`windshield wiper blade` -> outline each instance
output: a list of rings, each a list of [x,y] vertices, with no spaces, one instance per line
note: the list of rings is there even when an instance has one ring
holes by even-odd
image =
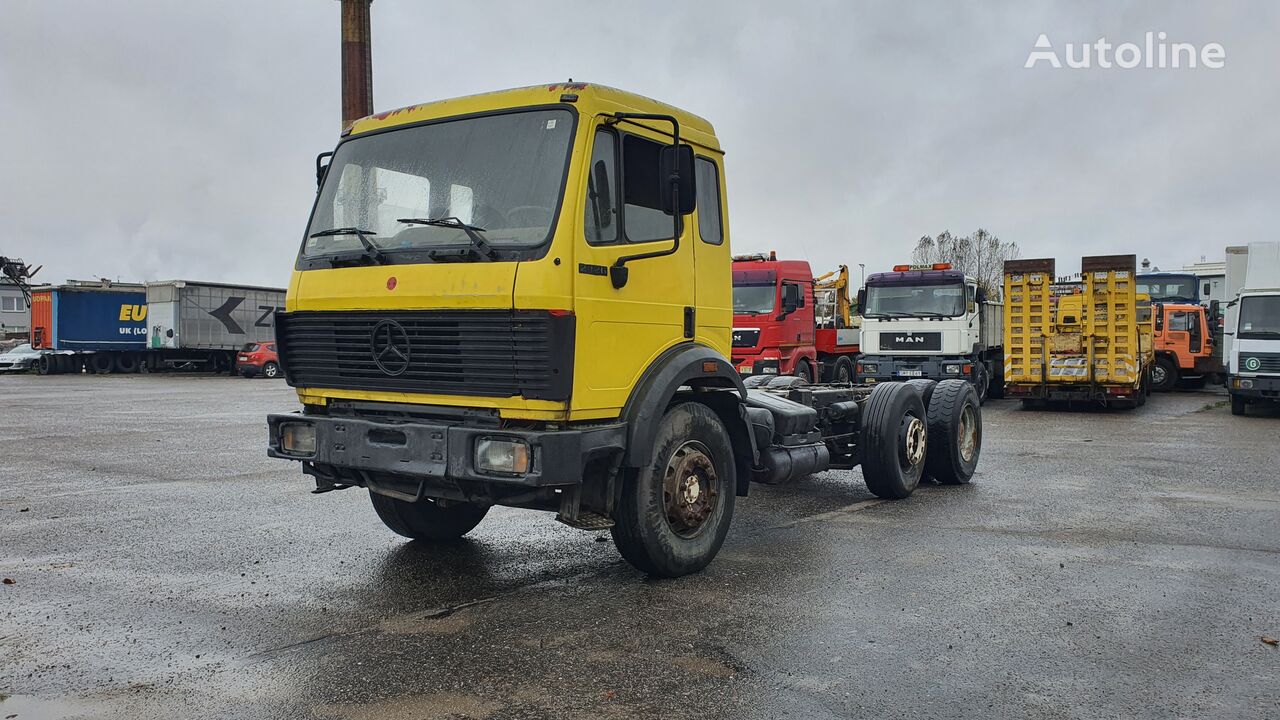
[[[451,228],[462,230],[468,238],[472,250],[487,260],[496,260],[498,253],[487,242],[480,233],[486,232],[484,228],[462,222],[459,218],[451,216],[436,218],[398,218],[399,223]],[[435,257],[437,251],[433,250],[430,254]]]
[[[369,236],[376,235],[376,232],[354,227],[334,228],[313,233],[308,238],[314,238],[345,235],[356,235],[365,249],[365,254],[379,264],[387,264],[389,259],[382,249],[370,240]]]

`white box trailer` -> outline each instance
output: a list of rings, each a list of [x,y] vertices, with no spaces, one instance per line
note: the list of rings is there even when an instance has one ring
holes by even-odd
[[[284,308],[285,293],[284,289],[185,281],[166,281],[147,283],[148,327],[147,347],[151,349],[236,351],[248,343],[274,342],[274,313]]]

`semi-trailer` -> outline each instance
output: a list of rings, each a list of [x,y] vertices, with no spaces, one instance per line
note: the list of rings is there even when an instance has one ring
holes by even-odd
[[[274,340],[274,313],[283,307],[285,292],[281,289],[188,281],[168,281],[143,284],[84,281],[71,281],[64,285],[36,288],[32,293],[32,321],[31,341],[34,348],[45,351],[36,367],[41,374],[78,372],[119,373],[180,369],[228,372],[234,367],[235,353],[246,344]]]
[[[1004,265],[1005,333],[1005,365],[1006,395],[1022,399],[1024,406],[1035,406],[1047,401],[1076,402],[1131,409],[1144,403],[1150,391],[1150,371],[1154,358],[1152,306],[1148,295],[1138,293],[1135,280],[1136,256],[1130,255],[1083,257],[1081,282],[1055,288],[1055,261],[1051,259],[1008,260]]]

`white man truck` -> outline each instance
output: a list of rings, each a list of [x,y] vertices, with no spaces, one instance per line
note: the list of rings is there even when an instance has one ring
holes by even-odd
[[[949,263],[925,265],[898,265],[890,272],[874,273],[867,277],[857,299],[862,319],[861,348],[863,354],[857,366],[857,381],[868,383],[924,378],[937,380],[961,378],[973,383],[981,401],[989,395],[999,397],[1003,392],[1003,310],[1001,304],[989,300],[974,278],[952,268]]]
[[[1256,242],[1248,245],[1246,262],[1242,263],[1244,276],[1242,285],[1239,277],[1241,263],[1233,263],[1231,251],[1239,248],[1229,248],[1227,288],[1240,288],[1228,307],[1224,332],[1228,377],[1227,382],[1232,415],[1244,415],[1248,404],[1280,402],[1280,242]]]

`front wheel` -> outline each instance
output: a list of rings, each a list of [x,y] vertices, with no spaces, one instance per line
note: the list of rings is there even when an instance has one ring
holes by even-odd
[[[489,506],[461,503],[439,504],[436,500],[427,499],[417,502],[409,502],[370,491],[370,497],[377,515],[388,528],[400,535],[414,539],[432,541],[443,541],[457,539],[476,527],[488,512]]]
[[[1151,368],[1151,390],[1158,392],[1165,392],[1174,389],[1178,380],[1178,370],[1174,363],[1167,357],[1159,357]]]
[[[804,359],[800,359],[796,363],[793,374],[802,379],[807,383],[812,384],[814,377],[814,373],[812,367],[808,361]]]
[[[854,362],[848,356],[841,356],[836,361],[832,376],[834,382],[840,384],[852,384],[854,380],[855,372]]]
[[[961,380],[952,379],[940,382],[934,390],[928,409],[929,452],[926,461],[926,472],[941,484],[950,485],[967,484],[972,477],[977,465],[982,443],[982,421],[980,403],[976,390],[971,384]]]
[[[736,471],[729,436],[718,416],[707,406],[697,403],[684,403],[671,407],[659,422],[648,464],[627,473],[620,503],[614,514],[613,541],[624,559],[641,571],[656,577],[676,577],[696,572],[708,565],[720,549],[730,526],[736,493]]]
[[[1231,410],[1231,414],[1237,416],[1242,416],[1246,414],[1246,401],[1244,397],[1237,395],[1231,395],[1230,398]]]
[[[274,362],[268,362],[263,366],[262,373],[266,378],[272,379],[278,377],[280,374],[280,369],[278,364]]]
[[[862,472],[868,489],[878,497],[896,499],[906,498],[914,492],[924,472],[928,436],[925,406],[917,389],[903,383],[890,382],[876,386],[866,403],[862,418],[863,423],[860,438]]]

